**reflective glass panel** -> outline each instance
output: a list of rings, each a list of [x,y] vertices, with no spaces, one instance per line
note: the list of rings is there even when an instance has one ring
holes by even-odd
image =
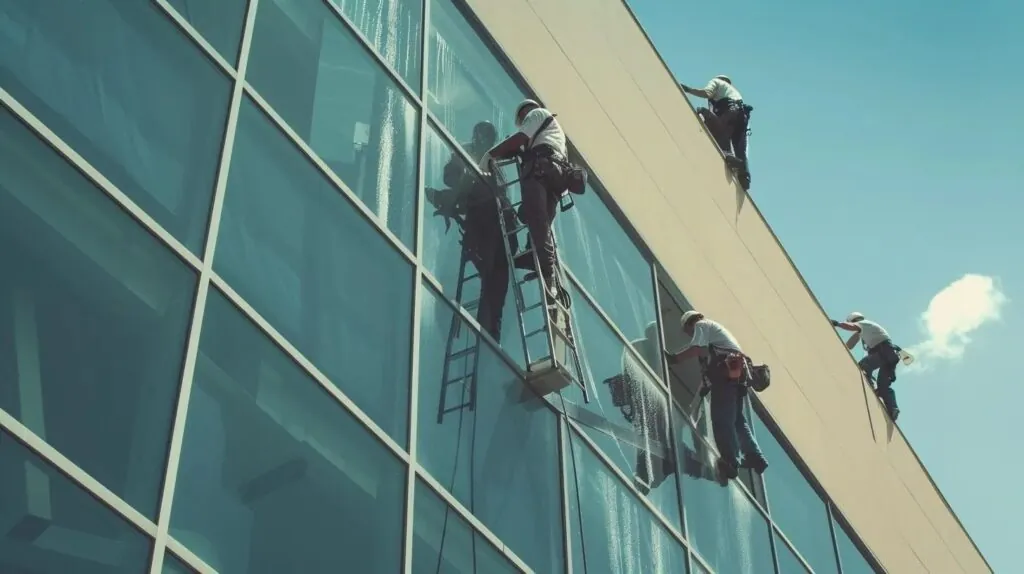
[[[169,4],[209,42],[230,65],[237,66],[239,48],[246,17],[247,0],[168,0]]]
[[[649,341],[627,346],[618,338],[579,292],[574,289],[572,310],[576,327],[575,337],[589,390],[589,402],[584,402],[579,386],[571,385],[562,392],[564,400],[554,397],[555,406],[566,410],[568,415],[581,424],[588,437],[619,467],[663,514],[676,525],[680,525],[675,463],[668,426],[667,398],[661,387],[644,367],[635,350],[656,345]]]
[[[564,567],[556,417],[546,404],[529,392],[513,370],[460,319],[453,323],[453,309],[430,289],[424,285],[420,363],[418,461],[523,560],[537,572],[558,572]],[[446,361],[447,354],[474,348],[478,350]],[[469,381],[476,368],[476,395],[474,404]],[[441,380],[454,381],[444,388]]]
[[[465,281],[460,302],[477,317],[482,327],[498,340],[505,350],[522,364],[523,349],[511,277],[521,272],[511,272],[502,232],[495,187],[476,175],[474,169],[441,138],[431,125],[426,141],[425,190],[423,248],[423,260],[430,273],[440,282],[446,296],[453,301],[457,297],[462,258],[468,258],[463,276],[470,277],[479,273],[482,278]],[[474,154],[486,151],[486,147],[466,142],[463,146]],[[511,216],[506,219],[506,227],[511,231],[518,222]],[[519,247],[517,238],[512,245],[514,251]],[[472,141],[472,134],[465,134],[467,142]],[[466,208],[456,208],[460,201]]]
[[[833,548],[826,505],[782,446],[778,442],[759,416],[754,416],[752,422],[756,436],[770,465],[763,477],[768,498],[770,513],[774,521],[818,574],[838,571]]]
[[[422,55],[422,13],[424,0],[329,0],[338,7],[374,47],[379,55],[402,77],[412,90],[418,93],[420,89],[420,70]]]
[[[514,566],[421,480],[416,482],[412,573],[417,574],[498,574],[519,572]]]
[[[416,199],[416,174],[419,118],[415,108],[326,1],[262,0],[258,6],[252,49],[246,79],[290,126],[390,230],[408,246],[413,246]]]
[[[527,96],[490,49],[489,44],[480,38],[475,28],[467,19],[453,0],[426,0],[430,2],[429,57],[429,77],[427,98],[427,107],[456,138],[465,138],[479,121],[487,121],[494,125],[500,139],[515,132],[514,117],[515,107]]]
[[[657,331],[653,276],[649,264],[604,203],[592,184],[588,182],[588,191],[582,196],[571,196],[576,206],[559,213],[555,219],[559,253],[564,263],[624,335],[631,341],[647,339],[657,341]],[[658,375],[662,374],[661,354],[653,349],[640,355]]]
[[[768,523],[744,491],[734,481],[724,485],[720,483],[715,467],[716,456],[683,419],[683,415],[677,409],[673,409],[674,425],[677,435],[678,457],[683,476],[683,497],[687,521],[688,539],[695,549],[716,572],[743,574],[760,574],[771,571],[774,565]]]
[[[253,103],[246,99],[241,110],[214,269],[248,302],[399,443],[406,441],[412,310],[412,268],[386,240]]]
[[[854,542],[847,530],[837,521],[833,521],[833,525],[843,574],[874,574],[875,571],[871,565]]]
[[[778,558],[778,571],[782,574],[808,574],[808,570],[793,551],[776,532],[775,537],[775,546]]]
[[[678,574],[686,571],[686,556],[682,545],[668,532],[657,521],[583,441],[574,436],[567,465],[569,488],[574,570],[595,574],[624,574],[638,572],[654,574]]]
[[[170,530],[173,537],[222,574],[334,573],[343,570],[364,574],[393,573],[400,570],[405,471],[401,463],[330,395],[294,363],[218,292],[210,291],[185,429]]]
[[[155,517],[174,412],[196,277],[177,257],[5,109],[0,106],[0,264],[4,270],[0,280],[0,406],[147,517]]]
[[[148,570],[151,543],[150,539],[19,442],[11,435],[0,429],[0,533],[0,572],[7,574],[137,574]]]
[[[227,113],[231,82],[154,2],[99,0],[54,4],[37,0],[6,0],[0,3],[0,85],[172,234],[196,253],[202,252]]]
[[[168,550],[165,554],[162,569],[162,574],[193,574],[194,571],[177,558]]]

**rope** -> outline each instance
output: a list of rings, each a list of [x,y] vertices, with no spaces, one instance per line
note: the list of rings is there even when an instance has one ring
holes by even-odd
[[[583,531],[584,525],[581,500],[579,476],[576,463],[574,444],[571,427],[568,423],[568,418],[564,396],[561,390],[559,396],[561,401],[563,414],[566,415],[568,440],[571,460],[572,460],[572,469],[577,508],[577,517],[579,522],[580,534],[581,553],[583,558],[583,573],[587,574],[588,570],[587,557],[584,532]],[[570,548],[565,550],[569,552]]]

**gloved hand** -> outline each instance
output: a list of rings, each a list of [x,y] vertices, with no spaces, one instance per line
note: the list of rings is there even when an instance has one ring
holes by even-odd
[[[840,322],[835,320],[831,320],[831,325],[834,327],[839,327],[840,323]]]

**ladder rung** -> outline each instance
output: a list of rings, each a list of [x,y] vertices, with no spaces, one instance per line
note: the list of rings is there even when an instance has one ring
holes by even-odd
[[[443,386],[448,386],[456,384],[460,382],[466,381],[472,378],[472,374],[468,374],[460,377],[454,378],[456,379],[451,379],[443,383]]]
[[[527,228],[528,227],[525,224],[517,226],[511,230],[507,231],[506,234],[507,235],[511,236],[516,234]]]
[[[477,347],[475,345],[461,350],[451,354],[448,358],[449,361],[455,360],[464,357],[473,353],[476,351]]]
[[[480,303],[480,299],[478,298],[462,305],[464,309],[469,310],[476,308]]]
[[[539,302],[524,308],[523,313],[539,308],[545,306],[545,302]]]
[[[529,338],[541,333],[545,332],[547,328],[546,327],[542,327],[540,328],[535,330],[525,335],[525,338]]]
[[[472,403],[467,402],[455,406],[446,408],[442,412],[442,414],[446,414],[466,408],[470,408],[472,410],[473,406]]]
[[[475,273],[468,276],[462,278],[460,281],[464,283],[474,279],[476,279],[480,277],[478,273]]]

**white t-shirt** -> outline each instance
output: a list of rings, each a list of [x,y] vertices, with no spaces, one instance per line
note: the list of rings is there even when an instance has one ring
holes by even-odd
[[[733,85],[718,78],[713,78],[704,89],[711,95],[711,100],[719,100],[725,98],[730,100],[741,101],[742,97],[739,91]]]
[[[743,352],[736,338],[722,325],[714,321],[707,319],[701,319],[694,325],[694,332],[689,347],[705,347],[712,345],[718,348],[732,350],[741,353]]]
[[[891,340],[886,330],[876,323],[868,320],[862,320],[853,324],[860,326],[860,333],[863,344],[869,349],[883,342]]]
[[[534,137],[537,132],[548,117],[552,117],[552,113],[545,108],[534,108],[525,117],[519,131],[533,140],[532,148],[541,145],[548,145],[564,156],[567,156],[566,137],[557,119],[551,121],[542,133]]]

